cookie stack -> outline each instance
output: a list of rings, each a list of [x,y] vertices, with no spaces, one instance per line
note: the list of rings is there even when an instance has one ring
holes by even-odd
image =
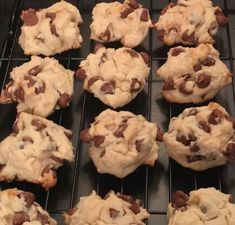
[[[144,89],[150,70],[150,56],[145,52],[138,52],[132,48],[141,44],[147,35],[150,28],[156,28],[159,40],[168,45],[183,44],[169,49],[167,61],[156,72],[164,81],[161,94],[166,101],[174,103],[203,103],[214,98],[219,91],[232,82],[232,75],[225,64],[219,59],[219,53],[212,45],[219,26],[226,26],[228,19],[219,7],[213,7],[211,0],[179,0],[177,4],[171,3],[162,10],[158,22],[153,24],[148,10],[135,0],[126,0],[122,3],[116,2],[96,4],[92,12],[91,39],[97,42],[92,53],[82,60],[76,72],[66,69],[52,56],[68,50],[80,48],[83,40],[79,29],[83,21],[78,9],[70,3],[63,1],[56,3],[48,8],[38,10],[30,8],[22,12],[21,18],[23,22],[19,43],[25,54],[31,56],[31,60],[13,69],[10,74],[10,81],[1,92],[0,103],[5,104],[17,102],[17,117],[13,125],[12,133],[0,143],[0,181],[20,180],[38,184],[48,190],[57,184],[57,170],[65,161],[73,162],[74,158],[71,131],[47,119],[55,110],[69,106],[73,93],[74,77],[83,81],[83,89],[91,93],[103,103],[113,109],[107,109],[97,115],[94,122],[80,133],[80,140],[90,144],[89,154],[98,172],[112,175],[123,179],[142,165],[154,166],[157,159],[160,147],[157,142],[163,142],[170,157],[184,167],[199,171],[222,165],[235,159],[235,121],[222,106],[212,101],[205,106],[187,108],[177,117],[171,119],[168,130],[164,135],[157,123],[149,122],[141,115],[136,115],[128,111],[113,111],[128,104]],[[141,201],[130,196],[110,191],[103,199],[93,191],[89,196],[81,198],[77,204],[63,215],[67,225],[101,224],[140,225],[151,215],[141,205]],[[168,217],[169,225],[180,225],[183,220],[185,225],[198,224],[211,224],[230,225],[235,224],[235,205],[231,203],[231,197],[213,188],[204,188],[189,193],[189,195],[181,191],[176,191],[168,208]],[[9,189],[0,192],[0,220],[3,225],[11,224],[16,225],[53,225],[58,223],[36,203],[34,194],[16,189]],[[117,49],[105,47],[106,43],[119,41],[124,46]]]

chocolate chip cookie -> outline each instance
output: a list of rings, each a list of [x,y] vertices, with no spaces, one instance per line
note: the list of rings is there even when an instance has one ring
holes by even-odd
[[[49,214],[44,210],[42,208],[39,204],[35,202],[35,196],[33,193],[20,190],[19,190],[15,188],[13,189],[9,189],[2,191],[0,191],[0,219],[1,225],[55,225],[58,223],[57,222],[49,216]]]
[[[92,15],[93,22],[90,26],[91,30],[91,39],[104,43],[116,41],[120,40],[123,45],[131,48],[135,47],[141,43],[147,35],[150,27],[152,27],[152,23],[150,17],[148,9],[144,8],[135,0],[125,0],[124,3],[117,2],[103,3],[96,4],[93,10]]]
[[[169,222],[168,225],[178,225],[182,224],[187,225],[205,225],[209,224],[214,225],[231,225],[235,224],[235,204],[231,203],[231,195],[222,193],[214,188],[202,188],[198,190],[192,191],[188,195],[181,191],[178,191],[174,194],[172,202],[168,205],[168,218]]]
[[[214,37],[218,30],[219,26],[221,27],[226,26],[229,20],[223,13],[221,9],[217,6],[213,7],[213,2],[210,0],[178,0],[177,4],[172,2],[161,11],[160,17],[158,21],[154,26],[158,32],[158,39],[162,41],[168,45],[172,45],[177,43],[181,43],[187,45],[193,45],[203,43],[214,43]]]
[[[232,82],[232,75],[225,64],[219,59],[219,52],[210,44],[200,44],[197,48],[176,47],[171,49],[168,53],[168,58],[165,64],[164,64],[157,70],[157,74],[165,80],[165,82],[162,88],[162,94],[166,100],[170,102],[181,103],[191,103],[189,102],[197,103],[204,102],[211,99],[223,88]]]
[[[235,129],[235,119],[229,116],[229,115],[223,107],[216,103],[211,102],[208,106],[198,107],[185,109],[178,117],[173,117],[170,122],[168,132],[163,135],[163,140],[168,152],[169,156],[185,167],[195,170],[203,170],[225,164],[229,161],[235,161],[235,137],[234,133]]]
[[[79,203],[76,204],[74,208],[70,209],[65,215],[64,213],[65,219],[65,223],[68,225],[73,225],[96,224],[107,224],[112,225],[116,224],[127,225],[133,224],[144,225],[143,220],[148,218],[149,214],[141,205],[141,201],[137,199],[134,200],[131,196],[124,195],[119,193],[116,194],[112,191],[107,194],[104,199],[99,196],[93,191],[89,196],[85,197],[81,197]]]
[[[46,189],[53,187],[57,183],[56,169],[63,165],[64,160],[72,161],[74,157],[73,147],[70,141],[72,135],[71,131],[64,128],[50,121],[38,116],[27,114],[23,112],[18,115],[18,117],[13,126],[13,133],[4,139],[0,144],[0,181],[11,181],[15,179],[21,181],[25,180],[29,182],[40,184]]]
[[[124,111],[117,112],[107,109],[97,116],[89,129],[83,130],[80,134],[80,138],[84,141],[91,144],[92,146],[89,151],[91,157],[99,173],[108,173],[116,176],[122,178],[133,172],[136,168],[143,164],[153,166],[158,156],[159,147],[156,142],[156,140],[162,141],[162,133],[160,129],[156,124],[146,121],[142,115],[137,116],[130,112]]]
[[[19,43],[21,47],[26,55],[43,55],[47,56],[54,55],[70,49],[75,49],[81,47],[82,38],[79,27],[83,22],[79,11],[76,7],[69,3],[65,1],[61,1],[56,3],[48,8],[37,10],[31,8],[22,12],[21,18],[23,22],[23,26],[21,28],[21,33],[19,39]]]
[[[104,103],[114,108],[120,107],[125,105],[135,98],[143,89],[146,83],[145,80],[149,73],[149,57],[147,53],[143,52],[139,53],[129,48],[125,48],[125,47],[117,49],[110,48],[106,48],[101,45],[95,47],[95,52],[88,55],[88,57],[80,63],[80,67],[76,73],[76,75],[79,79],[84,80],[83,88],[88,91],[92,93]]]
[[[14,68],[10,74],[11,80],[2,91],[0,97],[0,103],[5,104],[14,102],[18,102],[17,111],[20,112],[24,111],[25,112],[41,116],[46,117],[52,113],[57,109],[67,107],[69,104],[73,92],[74,72],[70,70],[66,69],[58,63],[58,61],[52,58],[41,58],[36,56],[32,56],[31,61],[23,64],[23,65]]]

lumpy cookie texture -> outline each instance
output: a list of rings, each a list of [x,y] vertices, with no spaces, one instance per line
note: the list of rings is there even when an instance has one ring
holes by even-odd
[[[157,71],[157,74],[165,80],[165,82],[162,88],[162,94],[167,101],[178,103],[191,103],[189,102],[198,103],[203,102],[213,98],[221,89],[232,82],[232,75],[225,64],[219,59],[219,52],[210,44],[200,44],[197,48],[178,47],[172,48],[168,53],[168,57],[166,63],[161,66]]]
[[[163,140],[170,158],[171,157],[183,166],[195,170],[203,170],[225,164],[228,161],[235,160],[235,137],[234,133],[235,125],[235,119],[229,116],[223,107],[216,103],[211,103],[207,106],[191,108],[186,109],[177,117],[173,117],[170,122],[168,132],[163,135]]]
[[[42,185],[46,190],[53,186],[57,183],[56,169],[63,165],[64,160],[72,161],[74,157],[73,147],[69,139],[72,137],[72,132],[52,122],[41,117],[28,114],[21,112],[13,125],[13,133],[4,139],[0,144],[0,181],[24,180]]]
[[[92,93],[104,103],[114,108],[120,107],[125,105],[135,98],[138,93],[142,91],[144,87],[146,82],[145,80],[149,73],[150,69],[148,65],[149,61],[149,57],[147,53],[144,52],[138,53],[132,49],[123,47],[116,50],[112,48],[106,48],[101,45],[97,45],[95,49],[95,53],[89,54],[87,58],[80,63],[80,67],[76,73],[76,76],[82,80],[84,80],[83,88],[88,91]]]
[[[181,191],[177,191],[173,196],[173,200],[168,206],[168,218],[169,222],[168,225],[221,225],[231,225],[235,224],[235,204],[231,203],[231,195],[222,193],[214,188],[202,188],[197,190],[189,192],[189,196]]]
[[[21,18],[24,24],[21,28],[21,34],[19,38],[19,43],[23,50],[26,55],[45,55],[47,56],[54,55],[70,49],[75,49],[81,47],[82,38],[79,27],[83,21],[79,12],[77,8],[71,4],[65,1],[61,1],[47,8],[36,11],[35,9],[29,9],[22,12]]]
[[[148,9],[144,8],[135,0],[125,0],[124,3],[117,2],[103,3],[96,4],[93,10],[92,15],[93,22],[90,26],[91,30],[91,39],[104,43],[108,42],[119,41],[126,47],[130,47],[131,48],[135,47],[141,43],[147,35],[150,27],[152,27],[152,23],[150,17]]]
[[[117,225],[115,224],[128,225],[133,224],[144,225],[143,220],[149,218],[149,214],[141,205],[141,203],[139,199],[134,200],[131,196],[123,195],[119,193],[116,194],[112,191],[107,194],[104,199],[99,196],[93,191],[89,196],[85,197],[81,197],[79,203],[73,208],[68,211],[65,215],[65,223],[68,225],[82,225],[86,224],[95,225],[102,224]]]
[[[160,141],[162,140],[162,134],[160,128],[158,128],[156,124],[146,121],[144,117],[140,115],[137,116],[132,113],[125,111],[118,112],[107,109],[97,116],[94,123],[92,123],[90,128],[83,131],[80,134],[81,139],[86,142],[91,143],[92,146],[89,151],[91,157],[99,173],[109,173],[121,178],[126,176],[132,172],[139,166],[143,164],[153,166],[158,156],[159,147],[156,142],[156,139]]]
[[[18,102],[17,111],[22,113],[22,111],[41,116],[46,117],[52,113],[57,109],[67,107],[69,104],[73,91],[74,72],[70,70],[66,69],[58,63],[58,61],[52,58],[41,58],[36,56],[32,56],[31,61],[23,64],[23,65],[14,68],[10,74],[11,80],[2,91],[0,97],[0,103],[4,104],[11,103],[15,101]]]
[[[0,191],[0,224],[3,225],[55,225],[58,223],[53,219],[52,219],[46,211],[42,209],[42,208],[39,204],[35,202],[35,196],[33,193],[16,189],[16,188],[12,189],[8,189],[3,191]]]
[[[203,43],[214,43],[213,37],[217,32],[219,26],[226,26],[228,22],[228,18],[224,15],[222,11],[218,6],[214,7],[212,5],[212,0],[178,0],[178,3],[176,4],[172,2],[161,11],[160,17],[158,21],[154,26],[158,32],[158,38],[166,44],[171,45],[178,43],[189,45],[193,45]]]

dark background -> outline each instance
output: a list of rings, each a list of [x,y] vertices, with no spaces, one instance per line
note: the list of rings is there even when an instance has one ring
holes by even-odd
[[[72,140],[76,155],[76,160],[72,163],[66,163],[58,172],[58,182],[56,186],[47,192],[37,185],[21,182],[4,183],[0,184],[1,189],[15,187],[34,192],[37,196],[37,200],[60,224],[64,224],[62,214],[76,203],[80,196],[87,195],[94,189],[103,197],[110,189],[132,195],[142,200],[144,205],[151,214],[147,224],[152,225],[167,225],[166,214],[167,206],[173,192],[178,189],[188,192],[197,188],[212,186],[232,195],[235,199],[235,165],[231,164],[202,172],[196,172],[183,168],[176,163],[169,159],[162,144],[158,160],[153,168],[143,166],[124,179],[119,179],[109,175],[101,175],[97,173],[88,155],[88,145],[81,142],[79,138],[79,132],[94,121],[94,117],[107,107],[91,95],[83,92],[81,81],[76,80],[74,94],[71,105],[65,109],[56,112],[48,118],[73,131],[74,136]],[[136,50],[145,50],[151,54],[151,70],[146,87],[133,101],[122,109],[144,115],[148,120],[158,123],[162,129],[166,131],[171,117],[176,116],[191,104],[184,105],[170,104],[162,99],[160,92],[163,81],[155,75],[156,69],[166,60],[166,54],[169,49],[157,40],[155,30],[151,30],[143,43]],[[18,44],[21,22],[19,18],[22,10],[30,8],[46,8],[57,1],[51,0],[0,0],[0,85],[1,89],[9,81],[9,73],[13,67],[18,66],[30,59],[24,55]],[[70,2],[78,7],[84,21],[81,30],[84,41],[81,49],[69,51],[55,56],[65,67],[76,70],[81,60],[85,58],[93,49],[94,43],[89,40],[92,9],[96,3],[104,1],[70,0]],[[221,58],[233,72],[234,68],[235,42],[235,1],[215,0],[213,5],[219,5],[229,17],[230,23],[227,28],[220,28],[216,38],[216,47],[221,54]],[[0,140],[9,135],[16,115],[16,105],[0,105]],[[221,91],[213,100],[221,104],[231,115],[235,116],[234,95],[234,83]],[[155,21],[159,16],[160,10],[167,4],[168,0],[147,0],[139,2],[149,9],[151,16]],[[117,44],[110,44],[107,46],[118,47],[122,46]]]

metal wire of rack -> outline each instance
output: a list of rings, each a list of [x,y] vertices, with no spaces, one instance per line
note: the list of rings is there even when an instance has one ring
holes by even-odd
[[[76,80],[74,94],[71,105],[66,109],[55,112],[49,119],[73,131],[74,136],[72,140],[76,155],[75,160],[72,164],[66,163],[58,172],[58,183],[54,188],[47,192],[37,185],[22,182],[0,183],[0,189],[15,187],[34,192],[37,197],[37,201],[57,220],[59,225],[63,223],[62,214],[75,204],[81,196],[89,194],[94,188],[102,197],[111,189],[122,193],[129,194],[141,199],[151,215],[146,224],[153,225],[167,225],[166,214],[167,206],[173,192],[178,189],[188,192],[197,188],[212,186],[235,196],[235,177],[234,173],[235,165],[231,164],[199,173],[183,168],[173,161],[169,159],[164,150],[164,146],[160,143],[161,149],[158,160],[154,168],[142,167],[124,179],[119,179],[109,175],[101,175],[97,173],[87,153],[89,146],[81,142],[79,138],[79,132],[90,124],[99,113],[107,107],[88,93],[84,93],[81,82]],[[151,69],[145,90],[138,95],[135,100],[121,109],[131,111],[135,113],[144,115],[149,121],[157,122],[166,132],[170,118],[179,114],[185,108],[191,106],[190,104],[179,105],[168,103],[161,98],[160,92],[163,81],[154,75],[156,70],[166,59],[168,48],[157,40],[155,31],[151,30],[144,42],[137,50],[144,50],[150,53],[151,59]],[[22,10],[30,8],[45,8],[56,2],[55,0],[42,0],[38,1],[22,0],[1,0],[0,5],[0,25],[1,29],[0,42],[0,87],[3,88],[9,79],[9,72],[15,67],[29,60],[29,57],[24,55],[18,44],[21,23],[20,16]],[[82,49],[69,51],[55,56],[66,67],[75,71],[80,62],[93,50],[94,42],[89,40],[89,26],[91,22],[91,12],[95,4],[102,1],[88,0],[68,0],[79,8],[84,21],[81,31],[84,38]],[[221,28],[216,38],[215,46],[221,54],[221,58],[228,66],[234,72],[235,35],[235,2],[231,0],[215,0],[214,4],[219,5],[230,18],[230,25],[226,28]],[[16,113],[15,105],[0,105],[0,141],[10,134],[12,125],[15,119]],[[226,88],[213,100],[225,107],[231,115],[235,116],[234,98],[235,94],[235,82]],[[151,17],[156,20],[159,16],[160,10],[170,1],[166,0],[141,0],[140,3],[150,10]],[[107,46],[118,47],[122,46],[115,43]]]

